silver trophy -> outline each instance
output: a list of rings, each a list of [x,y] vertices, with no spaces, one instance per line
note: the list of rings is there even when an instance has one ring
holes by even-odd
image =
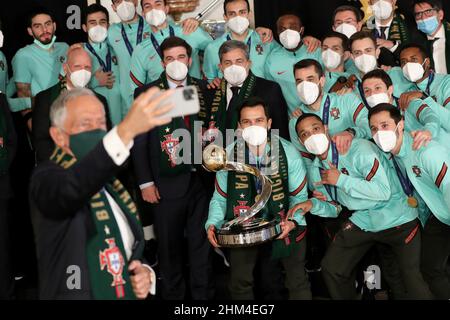
[[[234,219],[225,223],[223,226],[216,231],[216,237],[219,245],[225,247],[245,247],[257,245],[271,240],[282,232],[279,224],[276,220],[267,221],[262,218],[255,218],[259,211],[264,208],[272,193],[272,185],[270,179],[261,173],[257,168],[243,163],[228,161],[226,152],[223,148],[213,144],[209,144],[203,151],[203,166],[207,171],[216,172],[223,170],[230,171],[235,171],[243,173],[249,173],[255,176],[261,182],[262,190],[252,207]]]

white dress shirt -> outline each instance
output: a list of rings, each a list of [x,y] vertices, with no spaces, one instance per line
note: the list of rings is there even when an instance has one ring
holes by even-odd
[[[119,229],[127,260],[131,258],[135,238],[125,215],[119,206],[110,194],[105,189],[105,193],[113,213],[115,219]],[[130,150],[133,146],[133,140],[126,147],[118,135],[116,126],[103,138],[103,144],[108,154],[117,166],[121,166],[126,161],[130,154]],[[150,293],[154,296],[156,288],[156,278],[154,270],[149,266],[144,264],[143,266],[147,268],[151,271],[152,285],[151,283]]]
[[[427,36],[428,40],[432,40],[438,38],[433,44],[433,57],[434,65],[436,73],[447,74],[446,55],[446,37],[445,32],[444,25],[442,25],[434,36]]]

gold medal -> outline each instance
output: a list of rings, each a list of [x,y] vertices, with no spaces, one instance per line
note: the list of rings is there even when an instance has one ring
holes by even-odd
[[[418,202],[416,198],[412,196],[409,196],[407,202],[409,206],[413,208],[417,208],[418,206]]]
[[[255,196],[255,202],[258,202],[261,196],[259,194]]]

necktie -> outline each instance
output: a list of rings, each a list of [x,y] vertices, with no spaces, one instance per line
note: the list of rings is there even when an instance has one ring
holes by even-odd
[[[184,117],[183,115],[184,122],[187,129],[190,130],[190,117],[189,115],[185,115]],[[181,85],[177,85],[177,88],[182,88],[185,86]]]
[[[434,46],[435,42],[439,40],[441,38],[436,38],[428,40],[429,41],[430,51],[430,56],[433,61],[434,61],[434,56],[433,58],[434,52]]]
[[[232,97],[228,106],[227,111],[226,124],[226,128],[224,129],[236,129],[232,127],[233,112],[234,113],[237,106],[236,105],[238,99],[240,87],[238,87],[234,86],[236,87],[231,87],[232,95]]]
[[[386,33],[386,29],[387,31],[388,27],[380,27],[380,38],[384,40],[387,40]]]

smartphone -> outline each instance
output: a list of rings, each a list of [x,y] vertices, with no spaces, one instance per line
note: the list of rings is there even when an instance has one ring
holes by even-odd
[[[173,108],[161,117],[169,117],[173,118],[180,117],[188,115],[197,114],[200,110],[200,103],[199,101],[197,87],[193,85],[174,89],[174,93],[168,98],[164,100],[161,104],[161,106],[169,104],[173,104]]]

